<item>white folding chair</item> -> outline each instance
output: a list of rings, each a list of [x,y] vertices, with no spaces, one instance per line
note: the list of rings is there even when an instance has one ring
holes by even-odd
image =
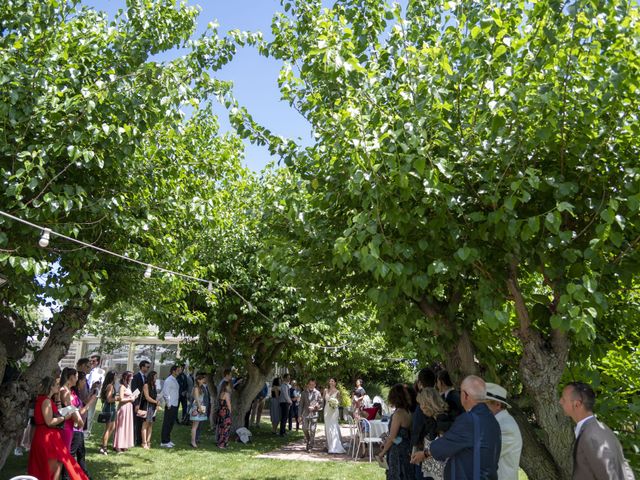
[[[37,478],[29,475],[19,475],[11,478],[10,480],[38,480]]]
[[[373,444],[382,444],[382,438],[378,437],[373,437],[371,434],[371,425],[369,421],[365,419],[360,419],[357,424],[358,438],[358,445],[355,456],[358,457],[361,445],[368,446],[369,452],[369,462],[372,462],[373,456]]]
[[[350,457],[354,458],[355,456],[356,443],[358,442],[358,433],[356,424],[354,418],[350,415],[346,415],[346,419],[348,423],[350,435],[349,446]]]

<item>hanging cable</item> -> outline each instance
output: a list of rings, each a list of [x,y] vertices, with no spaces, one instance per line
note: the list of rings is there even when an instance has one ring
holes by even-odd
[[[144,278],[151,278],[152,270],[154,269],[169,275],[175,275],[179,277],[207,285],[207,290],[212,293],[214,284],[221,288],[227,288],[246,304],[250,312],[253,311],[272,324],[277,325],[274,321],[257,308],[231,285],[227,284],[222,285],[212,280],[197,277],[180,272],[175,271],[141,261],[82,241],[57,232],[49,228],[45,228],[1,210],[0,215],[23,224],[39,231],[43,231],[41,237],[38,243],[40,247],[45,248],[49,245],[50,240],[52,236],[58,237],[66,240],[117,258],[145,267]],[[303,339],[293,334],[292,337],[302,343],[326,350],[338,350],[349,347],[350,343],[338,346],[324,346],[313,343]]]

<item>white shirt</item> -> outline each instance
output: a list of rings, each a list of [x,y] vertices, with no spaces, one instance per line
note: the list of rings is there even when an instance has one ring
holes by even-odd
[[[495,417],[500,426],[502,444],[498,467],[498,480],[518,480],[519,472],[519,464],[522,448],[522,440],[521,433],[517,424],[513,417],[505,410],[500,410]]]
[[[172,375],[171,375],[165,379],[162,391],[162,395],[165,400],[167,405],[171,407],[177,407],[179,403],[179,385],[176,378]]]
[[[583,419],[576,424],[574,432],[575,434],[576,439],[577,439],[580,433],[582,427],[585,422],[590,419],[594,417],[594,415],[591,415]]]
[[[99,367],[94,367],[90,372],[88,376],[87,377],[87,384],[89,389],[94,385],[92,384],[99,381],[103,383],[105,374],[104,370]]]

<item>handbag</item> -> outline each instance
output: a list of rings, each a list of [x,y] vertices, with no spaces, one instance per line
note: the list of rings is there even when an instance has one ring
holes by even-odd
[[[148,413],[146,409],[138,409],[136,413],[136,416],[140,418],[146,419]]]
[[[439,461],[435,459],[431,456],[428,456],[421,464],[421,469],[424,477],[431,477],[435,480],[443,480],[444,476],[444,471],[446,462]],[[424,440],[424,446],[425,450],[429,448],[431,441],[426,438]]]
[[[97,420],[98,423],[108,423],[112,421],[112,413],[108,408],[109,405],[106,401],[103,405],[102,410],[99,414]]]

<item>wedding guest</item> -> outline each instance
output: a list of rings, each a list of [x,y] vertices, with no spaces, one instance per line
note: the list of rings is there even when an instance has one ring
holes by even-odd
[[[418,452],[422,452],[424,445],[424,441],[426,433],[428,427],[427,422],[427,418],[423,412],[422,408],[416,408],[412,415],[411,443],[412,449],[412,453]],[[418,393],[418,397],[420,397],[420,393],[423,389],[435,387],[436,377],[433,371],[429,368],[424,368],[419,371],[416,383],[416,389]],[[414,468],[416,480],[422,480],[425,478],[420,464],[416,464]]]
[[[137,415],[141,403],[144,398],[142,391],[146,381],[146,377],[151,367],[151,363],[146,360],[142,360],[139,364],[139,370],[133,377],[131,383],[131,390],[135,393],[136,389],[139,393],[133,403],[134,415],[134,442],[136,446],[142,446],[142,438],[141,431],[144,420],[141,416]]]
[[[596,397],[594,390],[587,384],[580,382],[571,382],[565,386],[560,399],[560,403],[565,415],[570,417],[576,424],[574,432],[576,438],[573,453],[573,480],[634,480],[634,475],[625,457],[621,444],[612,430],[594,416],[594,409]]]
[[[206,409],[204,415],[206,417],[205,421],[200,421],[197,428],[196,433],[196,444],[199,443],[202,430],[207,420],[211,419],[212,405],[212,398],[211,393],[209,389],[209,375],[202,373],[205,377],[205,381],[202,385],[202,396],[203,402],[206,406]],[[195,379],[194,381],[194,387],[195,385]]]
[[[462,405],[460,393],[454,387],[449,374],[446,370],[440,370],[437,375],[436,385],[443,398],[447,403],[449,407],[449,414],[451,417],[452,421],[464,412],[464,409]]]
[[[179,370],[180,372],[176,378],[179,386],[180,405],[178,405],[182,407],[182,415],[178,414],[176,419],[176,423],[181,424],[187,424],[190,412],[188,406],[189,388],[188,383],[187,376],[184,370],[186,365],[180,365]]]
[[[86,385],[87,381],[85,372],[79,370],[76,385],[71,388],[72,394],[72,405],[79,409],[79,413],[83,423],[86,422],[87,413],[92,403],[97,402],[97,391],[93,390],[85,402],[81,397],[79,392],[86,389]],[[86,464],[86,451],[84,433],[82,425],[74,425],[73,435],[70,452],[87,476],[89,476],[88,470]],[[69,477],[65,470],[63,476],[63,480],[67,480]]]
[[[232,373],[233,372],[232,368],[225,368],[223,371],[223,376],[217,386],[217,392],[220,393],[221,391],[223,382],[231,383],[231,384],[233,388],[233,384]]]
[[[102,388],[103,381],[105,376],[104,370],[100,367],[101,359],[100,355],[92,355],[90,358],[90,366],[91,368],[87,378],[87,384],[89,389],[92,390],[95,388]],[[95,402],[89,410],[87,418],[87,424],[85,429],[87,437],[90,436],[92,427],[94,420],[96,403]]]
[[[357,420],[363,417],[362,409],[365,407],[364,401],[367,394],[363,386],[361,377],[356,380],[356,387],[353,391],[351,398],[351,407],[353,410],[353,418]]]
[[[442,436],[435,439],[425,451],[426,456],[432,455],[434,459],[441,461],[447,461],[444,473],[445,480],[457,480],[461,478],[474,478],[474,456],[479,455],[479,465],[475,464],[481,478],[494,480],[498,478],[497,473],[501,447],[501,437],[499,424],[485,403],[486,399],[486,384],[481,378],[472,375],[465,378],[461,385],[461,399],[462,405],[466,412],[458,416],[449,430]],[[480,434],[474,435],[476,428]]]
[[[280,406],[279,402],[280,394],[280,377],[275,377],[272,382],[271,390],[270,407],[270,418],[272,426],[272,431],[275,435],[277,433],[277,429],[280,422]]]
[[[231,382],[226,381],[222,383],[218,399],[218,411],[217,444],[219,448],[226,448],[228,444],[231,431],[232,420],[231,399],[231,395],[233,390]]]
[[[110,371],[106,374],[100,395],[103,406],[101,412],[105,419],[105,429],[102,438],[102,443],[99,452],[104,455],[108,455],[108,445],[109,439],[115,428],[116,410],[116,398],[115,385],[116,371]]]
[[[67,367],[62,370],[60,381],[61,388],[59,390],[60,403],[62,407],[77,406],[79,399],[76,394],[71,390],[77,385],[78,374],[76,369]],[[84,424],[78,412],[73,415],[65,422],[62,432],[63,441],[69,450],[71,449],[72,440],[74,435],[74,426],[79,424],[82,428]]]
[[[191,395],[193,399],[190,410],[191,432],[191,445],[193,448],[197,448],[197,433],[200,423],[207,420],[207,413],[209,406],[209,395],[206,387],[207,379],[205,374],[200,373],[196,377],[195,384]]]
[[[420,477],[429,480],[442,480],[444,473],[444,462],[435,461],[432,457],[427,458],[424,452],[437,437],[448,430],[451,424],[448,412],[448,406],[439,393],[435,388],[428,387],[421,389],[417,396],[417,400],[424,418],[424,423],[422,427],[423,439],[419,448],[414,450],[411,457],[411,462],[420,469]]]
[[[119,398],[114,437],[114,447],[115,451],[121,453],[134,446],[134,419],[133,406],[134,398],[130,386],[133,373],[129,371],[125,371],[121,376],[118,399]]]
[[[83,372],[87,375],[91,372],[91,368],[90,359],[85,357],[79,359],[76,364],[76,370],[79,372]]]
[[[286,424],[288,419],[289,411],[292,401],[290,395],[290,374],[286,373],[283,377],[283,380],[280,387],[280,394],[279,398],[280,408],[280,436],[284,436],[286,433]]]
[[[151,438],[153,429],[153,425],[158,407],[158,397],[156,388],[157,372],[152,370],[147,376],[147,380],[143,386],[142,395],[143,398],[140,403],[139,408],[139,412],[144,412],[139,414],[143,420],[141,435],[142,448],[149,449],[151,445]]]
[[[289,411],[288,422],[288,430],[291,431],[292,429],[292,425],[294,418],[296,423],[296,431],[298,431],[300,424],[299,409],[300,393],[301,393],[295,380],[293,380],[291,384],[290,395],[292,402],[291,407]]]
[[[388,468],[386,478],[389,480],[410,480],[416,477],[410,462],[411,447],[410,434],[412,419],[411,411],[412,403],[411,395],[406,386],[402,384],[397,384],[390,389],[388,400],[389,404],[395,407],[395,411],[391,416],[390,421],[389,434],[381,450],[377,456],[380,461],[386,453]]]
[[[303,432],[305,437],[306,451],[308,452],[313,448],[314,444],[318,417],[318,413],[322,408],[322,397],[320,393],[316,388],[316,382],[314,378],[309,379],[305,391],[301,393],[300,412],[303,422]]]
[[[250,426],[255,425],[258,429],[260,426],[261,418],[265,403],[269,393],[269,387],[266,381],[263,387],[254,400],[251,411]]]
[[[180,369],[179,365],[173,365],[170,370],[170,374],[165,380],[162,391],[162,395],[166,403],[166,407],[163,422],[161,437],[161,442],[160,446],[163,448],[172,448],[176,445],[171,440],[171,433],[177,417],[179,401],[180,399],[179,391],[180,387],[177,381],[177,377],[180,373]]]
[[[507,402],[507,391],[502,386],[492,383],[486,383],[487,397],[487,405],[497,420],[501,431],[501,451],[498,466],[498,480],[518,480],[519,476],[519,462],[523,444],[520,430],[514,418],[508,413],[507,408],[511,406]]]
[[[52,377],[45,377],[41,381],[34,412],[35,424],[35,430],[28,461],[28,474],[42,480],[59,480],[63,465],[71,480],[88,480],[87,476],[71,455],[63,440],[61,426],[69,419],[73,418],[76,413],[71,413],[64,417],[59,415],[57,407],[51,398],[59,392],[59,380]]]

